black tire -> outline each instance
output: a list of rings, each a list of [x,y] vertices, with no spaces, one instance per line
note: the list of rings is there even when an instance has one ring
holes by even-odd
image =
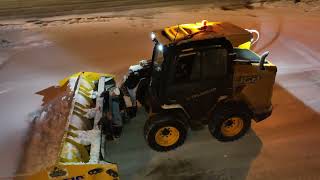
[[[251,117],[250,113],[247,108],[240,107],[236,106],[230,106],[232,107],[228,107],[220,108],[215,113],[212,118],[209,122],[208,127],[211,134],[214,137],[218,140],[224,142],[234,141],[239,139],[246,134],[249,130],[251,126]],[[242,126],[240,125],[235,132],[229,134],[225,132],[226,126],[230,126],[227,124],[233,124],[235,120],[240,122],[239,118],[240,120],[241,118],[242,124]],[[233,125],[229,125],[232,127],[233,129]],[[241,123],[237,123],[237,124],[241,124]],[[236,118],[234,119],[231,118]]]
[[[171,115],[163,115],[159,114],[153,116],[145,123],[144,132],[144,136],[146,141],[150,148],[151,148],[156,151],[163,152],[169,151],[174,149],[180,146],[184,143],[187,136],[188,129],[186,125],[178,117]],[[172,144],[168,145],[164,146],[164,145],[158,143],[157,139],[156,141],[157,136],[158,138],[157,133],[162,133],[167,130],[171,137],[171,131],[177,132],[178,131],[179,136],[174,136],[178,139]]]

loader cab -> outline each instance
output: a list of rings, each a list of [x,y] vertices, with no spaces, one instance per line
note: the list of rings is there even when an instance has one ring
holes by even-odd
[[[233,55],[233,48],[230,42],[224,38],[216,38],[212,39],[173,44],[166,46],[164,46],[157,42],[155,44],[152,58],[153,68],[151,85],[152,89],[156,96],[158,101],[158,106],[164,106],[177,105],[182,106],[191,118],[208,112],[216,102],[219,97],[232,94],[232,81],[233,75],[231,66]]]

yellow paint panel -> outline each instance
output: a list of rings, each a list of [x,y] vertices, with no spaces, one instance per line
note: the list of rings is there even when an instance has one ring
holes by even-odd
[[[70,76],[59,81],[59,86],[61,86],[61,87],[65,85],[69,80],[70,78],[77,77],[81,74],[81,72],[77,72],[79,73],[76,73]]]
[[[238,46],[238,48],[243,49],[250,49],[251,47],[251,41],[249,41],[247,42],[242,44]]]
[[[89,72],[79,72],[77,73],[76,73],[59,81],[59,86],[63,86],[68,82],[70,78],[75,78],[79,76],[81,73],[82,75],[82,77],[89,82],[96,81],[102,76],[110,77],[114,77],[114,75],[110,74],[103,73]]]
[[[164,29],[165,32],[171,41],[175,40],[179,40],[183,39],[187,36],[198,32],[202,31],[201,28],[203,27],[202,23],[198,22],[194,24],[184,24],[168,27]],[[221,23],[219,22],[207,22],[207,26],[211,26]]]
[[[57,180],[119,180],[118,169],[116,164],[108,163],[102,163],[98,164],[59,164],[59,165],[44,169],[37,173],[23,178],[25,180],[52,180],[50,179]]]

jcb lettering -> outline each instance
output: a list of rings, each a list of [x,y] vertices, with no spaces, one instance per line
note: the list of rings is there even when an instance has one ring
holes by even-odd
[[[65,180],[82,180],[86,179],[82,176],[75,176],[77,177],[73,177],[64,179]]]
[[[244,76],[240,77],[240,84],[252,84],[256,82],[258,80],[262,78],[260,76],[256,76],[254,75],[252,76]]]

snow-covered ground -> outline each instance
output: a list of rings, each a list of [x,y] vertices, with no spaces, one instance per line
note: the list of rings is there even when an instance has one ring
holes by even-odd
[[[23,144],[31,121],[30,114],[40,108],[43,100],[41,95],[45,94],[48,99],[44,99],[46,103],[56,94],[55,89],[40,91],[57,84],[57,81],[75,72],[90,71],[113,73],[120,76],[125,73],[130,65],[151,55],[152,45],[149,36],[149,31],[174,24],[200,21],[204,19],[212,21],[229,21],[242,27],[258,29],[262,35],[255,49],[260,52],[267,50],[271,51],[269,59],[278,66],[277,83],[274,94],[274,114],[269,120],[253,125],[254,131],[241,141],[229,144],[222,144],[212,139],[206,130],[192,133],[186,145],[173,152],[162,154],[153,152],[146,147],[143,141],[142,130],[139,124],[130,125],[120,142],[111,148],[115,161],[119,162],[121,174],[129,178],[143,179],[166,178],[162,173],[175,174],[169,169],[181,167],[177,177],[196,177],[202,174],[200,178],[218,177],[236,179],[278,179],[319,178],[320,174],[316,168],[320,166],[320,139],[318,138],[320,103],[320,97],[318,93],[320,89],[320,35],[320,16],[319,3],[315,1],[295,4],[287,1],[275,2],[277,3],[254,4],[254,9],[237,9],[224,11],[211,4],[164,7],[105,13],[43,18],[36,21],[25,23],[21,20],[0,27],[0,112],[1,116],[0,137],[0,176],[10,176],[15,173],[24,148]],[[143,115],[140,114],[136,121],[143,125]],[[167,163],[168,159],[176,163]],[[1,24],[8,24],[7,20]]]

